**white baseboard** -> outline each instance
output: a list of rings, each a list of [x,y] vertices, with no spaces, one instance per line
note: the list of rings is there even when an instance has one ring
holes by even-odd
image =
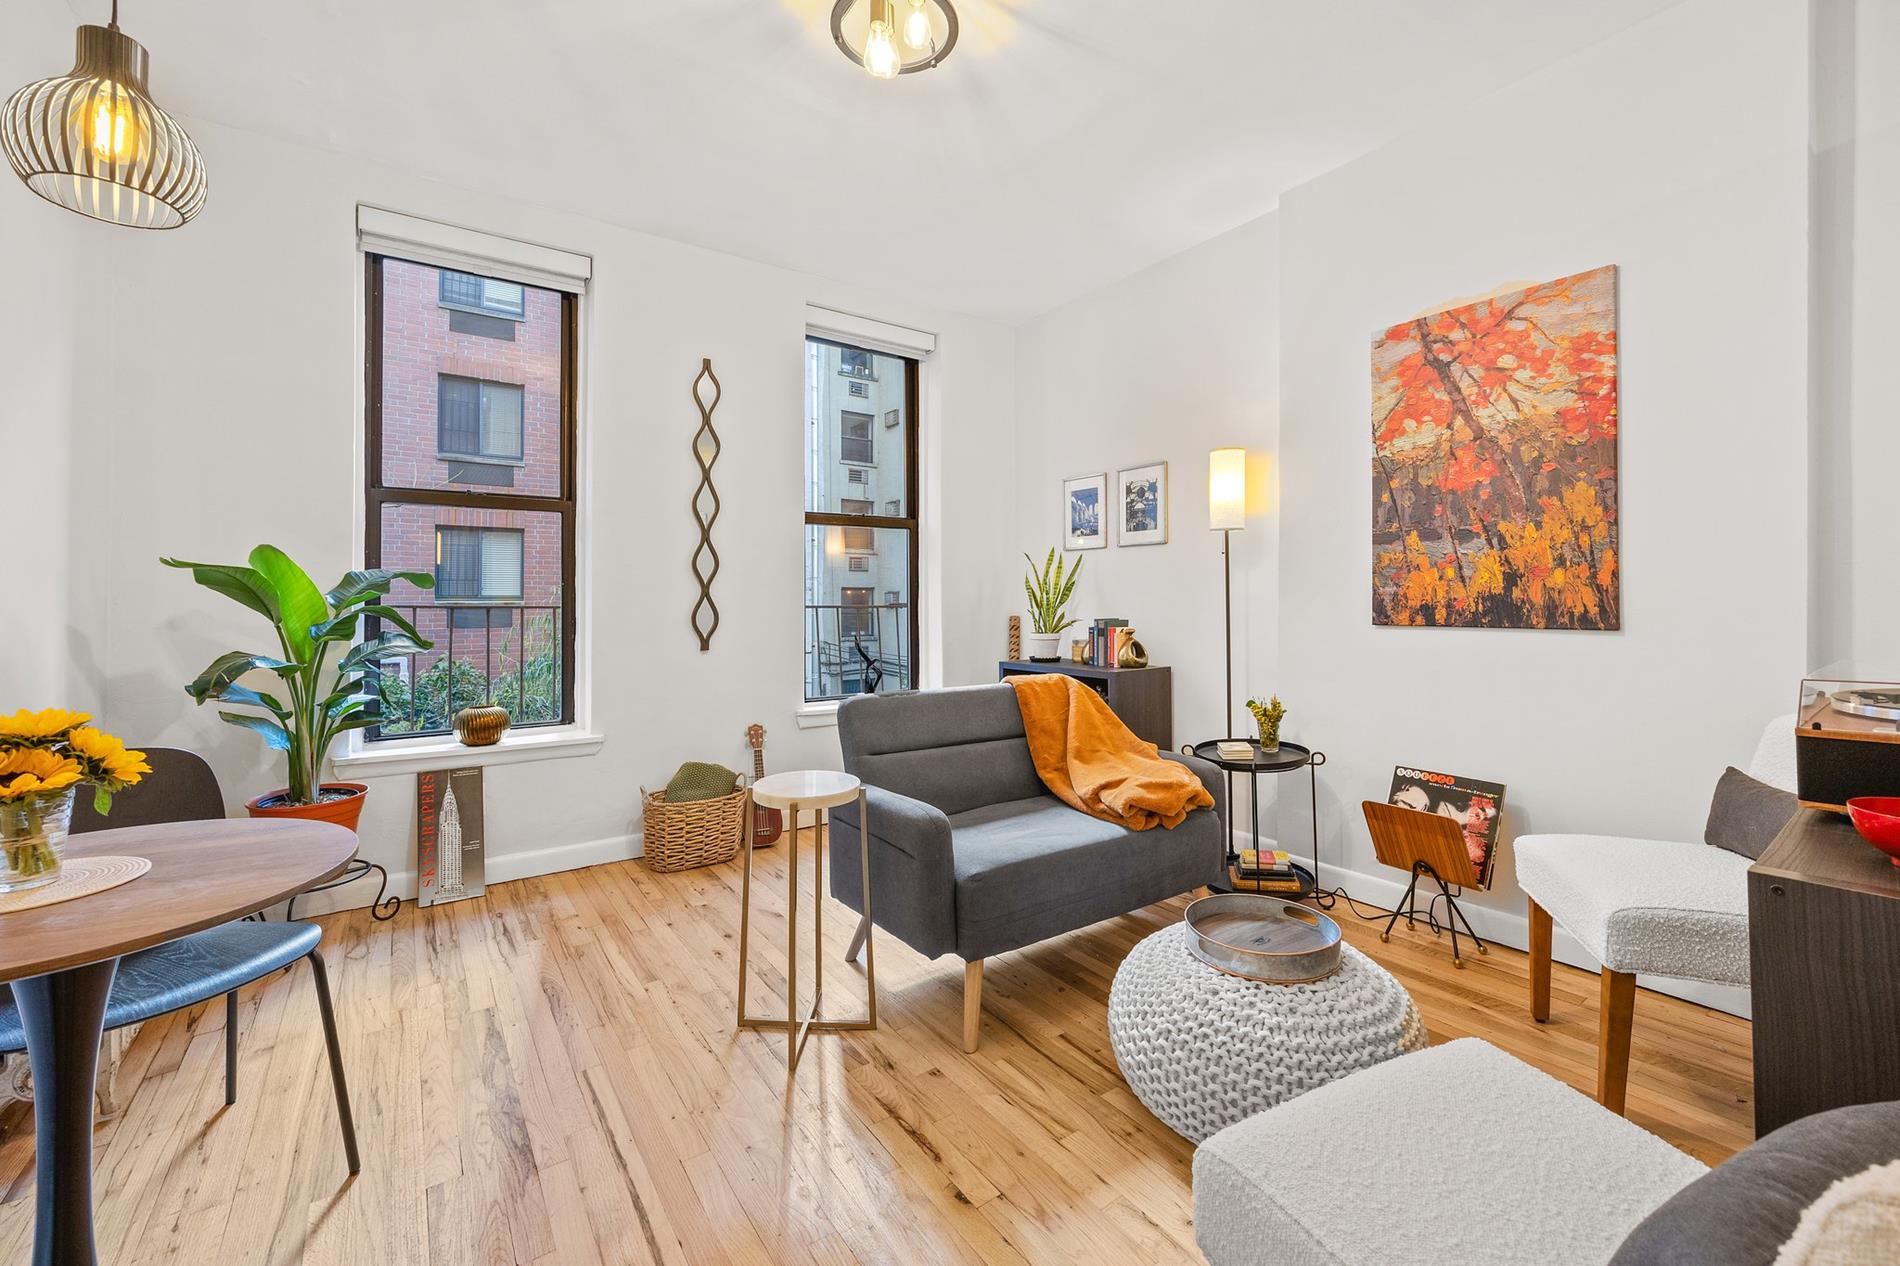
[[[1639,975],[1637,985],[1743,1018],[1751,1018],[1750,991],[1730,986]],[[1390,911],[1402,900],[1407,883],[1401,872],[1370,874],[1324,864],[1320,881],[1328,888],[1345,888],[1359,902]],[[1528,950],[1528,916],[1461,900],[1459,908],[1466,915],[1472,928],[1485,940],[1521,950]],[[1553,928],[1553,959],[1596,973],[1602,965],[1559,925]],[[1335,908],[1333,917],[1343,920],[1355,919],[1350,910]],[[1252,847],[1251,838],[1236,834],[1235,848]],[[1311,858],[1294,852],[1294,860],[1311,868]]]
[[[640,833],[511,853],[485,859],[485,882],[491,884],[578,869],[595,865],[638,858],[644,852]],[[297,911],[299,918],[365,907],[374,899],[377,889],[372,876],[327,892],[313,893],[298,899]],[[415,870],[390,871],[388,892],[413,902],[419,886]],[[272,911],[281,914],[281,906]]]

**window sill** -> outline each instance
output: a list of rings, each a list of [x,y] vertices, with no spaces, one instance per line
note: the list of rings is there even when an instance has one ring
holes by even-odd
[[[436,736],[415,740],[394,740],[365,749],[359,748],[333,758],[337,773],[355,773],[370,777],[399,776],[448,765],[499,765],[588,756],[600,751],[606,736],[565,727],[557,730],[505,735],[499,743],[485,747],[467,747],[451,737]]]
[[[825,700],[805,703],[796,708],[795,717],[798,728],[805,729],[833,727],[837,725],[837,712],[840,700]]]

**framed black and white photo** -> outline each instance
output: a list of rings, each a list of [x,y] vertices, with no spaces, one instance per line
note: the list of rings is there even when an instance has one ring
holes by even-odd
[[[1138,467],[1120,470],[1117,477],[1117,542],[1123,546],[1162,544],[1168,540],[1168,498],[1167,463],[1163,461]]]
[[[1109,510],[1107,494],[1107,477],[1104,473],[1073,478],[1065,481],[1063,487],[1063,549],[1072,551],[1104,548],[1107,543],[1106,520]]]

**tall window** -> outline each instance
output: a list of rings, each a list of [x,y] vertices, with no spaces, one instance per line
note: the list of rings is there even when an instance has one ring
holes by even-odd
[[[368,741],[448,732],[456,711],[482,702],[503,705],[517,727],[565,723],[574,717],[575,368],[578,297],[563,291],[370,253],[368,259],[366,565],[433,573],[433,591],[399,583],[387,601],[435,646],[377,665],[380,723],[364,733]]]
[[[904,690],[916,687],[918,616],[915,600],[917,561],[917,361],[812,336],[807,338],[805,691],[807,700],[835,699],[858,693]]]

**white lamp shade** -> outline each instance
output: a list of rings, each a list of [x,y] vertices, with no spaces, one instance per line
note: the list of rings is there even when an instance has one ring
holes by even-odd
[[[1246,492],[1246,452],[1244,448],[1232,447],[1211,450],[1209,460],[1208,490],[1210,530],[1244,529],[1245,524]]]

